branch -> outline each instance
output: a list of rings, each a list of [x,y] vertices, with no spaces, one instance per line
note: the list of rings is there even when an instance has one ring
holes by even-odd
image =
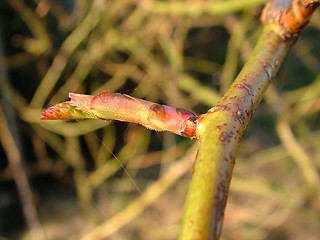
[[[188,192],[183,219],[180,232],[179,239],[219,239],[221,231],[230,182],[235,162],[235,156],[243,133],[254,112],[261,100],[266,90],[274,78],[288,51],[296,40],[302,29],[308,22],[312,14],[319,5],[318,1],[296,0],[287,7],[282,14],[277,15],[274,21],[264,27],[253,53],[234,82],[219,103],[205,114],[198,116],[198,125],[196,133],[201,141]],[[269,11],[278,12],[272,6]]]
[[[9,126],[4,112],[1,103],[0,106],[0,143],[2,144],[3,148],[6,153],[9,164],[9,169],[11,172],[17,188],[20,198],[24,214],[26,219],[26,223],[29,227],[32,238],[37,240],[41,240],[45,239],[45,235],[43,229],[39,220],[37,211],[34,200],[32,195],[32,191],[30,186],[29,181],[23,168],[22,158],[18,147],[13,135],[13,133]]]

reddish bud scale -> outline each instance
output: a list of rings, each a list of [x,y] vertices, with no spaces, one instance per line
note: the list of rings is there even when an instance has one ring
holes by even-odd
[[[90,115],[78,109],[69,102],[64,102],[55,105],[49,108],[44,112],[40,118],[42,120],[52,120],[57,119],[64,120],[79,119],[83,119],[90,118]]]
[[[315,1],[309,0],[295,0],[290,4],[289,4],[282,14],[278,20],[279,25],[280,29],[280,34],[286,38],[287,38],[298,35],[306,24],[308,23],[314,11],[318,8],[320,3]]]

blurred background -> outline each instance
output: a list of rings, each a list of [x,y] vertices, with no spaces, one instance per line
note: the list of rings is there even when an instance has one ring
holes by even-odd
[[[0,5],[0,102],[0,239],[78,239],[97,230],[97,226],[103,224],[108,239],[176,239],[193,162],[198,145],[197,141],[167,133],[154,132],[135,124],[92,120],[74,121],[39,121],[40,117],[45,108],[68,99],[68,92],[96,94],[104,90],[129,94],[135,97],[188,110],[200,115],[217,103],[250,55],[261,30],[260,16],[265,0],[196,1],[108,0],[1,0]],[[319,180],[320,158],[320,46],[320,15],[318,10],[312,20],[287,57],[279,73],[256,112],[246,131],[238,153],[225,216],[222,239],[318,239],[320,235],[320,189]]]

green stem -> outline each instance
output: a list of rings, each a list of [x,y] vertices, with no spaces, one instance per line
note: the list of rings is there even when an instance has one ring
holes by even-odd
[[[179,239],[218,239],[220,235],[221,231],[225,207],[233,169],[235,162],[235,155],[243,133],[254,112],[261,100],[266,90],[272,81],[287,52],[294,42],[294,38],[285,40],[278,35],[274,24],[270,24],[264,27],[253,53],[249,60],[243,68],[239,75],[216,107],[210,109],[208,113],[204,114],[199,117],[200,122],[197,131],[197,135],[201,139],[201,143],[195,164],[186,201],[185,208]]]

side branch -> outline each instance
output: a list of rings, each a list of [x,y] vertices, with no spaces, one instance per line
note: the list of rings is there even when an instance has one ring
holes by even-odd
[[[57,104],[47,109],[42,115],[40,119],[45,120],[60,119],[64,120],[73,119],[80,119],[93,118],[107,121],[112,120],[116,120],[141,124],[142,125],[150,129],[158,131],[169,131],[182,136],[193,138],[198,138],[195,134],[198,121],[196,116],[192,113],[186,110],[178,108],[174,108],[164,105],[158,104],[144,100],[135,98],[125,94],[107,92],[103,92],[95,96],[71,93],[69,95],[71,100],[69,101]]]

